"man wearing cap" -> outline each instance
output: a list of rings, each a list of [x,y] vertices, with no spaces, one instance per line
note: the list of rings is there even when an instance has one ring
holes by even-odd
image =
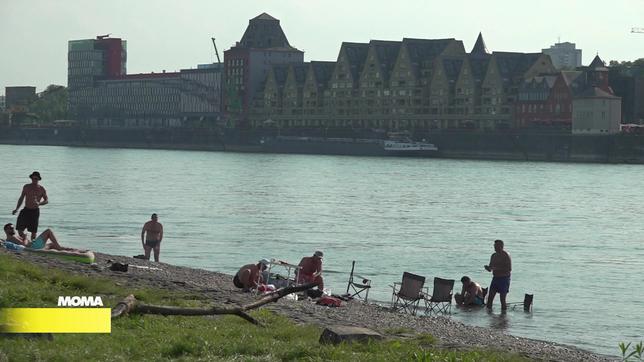
[[[318,289],[322,291],[324,286],[323,279],[321,275],[322,271],[322,265],[323,251],[315,251],[312,257],[303,257],[300,262],[299,265],[300,268],[298,274],[298,278],[300,283],[317,283]]]
[[[162,240],[163,236],[163,228],[162,224],[158,222],[158,217],[156,213],[151,214],[151,220],[144,224],[141,233],[141,239],[142,245],[144,249],[145,259],[149,261],[151,251],[154,250],[154,258],[155,262],[159,262],[160,248],[160,244]]]
[[[16,208],[11,212],[14,216],[24,201],[24,207],[19,213],[16,224],[16,230],[21,238],[25,238],[24,230],[27,229],[31,234],[31,238],[33,241],[36,237],[38,227],[40,211],[39,206],[45,205],[49,202],[45,188],[38,183],[42,179],[38,171],[34,171],[28,176],[31,178],[32,182],[23,186],[22,192],[17,203]]]
[[[242,266],[239,270],[235,275],[233,279],[233,284],[237,287],[242,289],[245,291],[249,291],[256,288],[261,284],[263,280],[262,276],[262,272],[267,269],[267,265],[271,262],[266,259],[262,259],[256,264],[249,264]]]

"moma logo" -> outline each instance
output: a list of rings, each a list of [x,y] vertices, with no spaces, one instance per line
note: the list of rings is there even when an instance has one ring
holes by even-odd
[[[58,296],[58,307],[103,307],[103,303],[100,296],[93,297],[95,296]]]

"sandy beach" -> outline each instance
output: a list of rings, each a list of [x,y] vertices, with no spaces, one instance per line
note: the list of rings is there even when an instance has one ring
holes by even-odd
[[[413,316],[401,313],[392,312],[386,307],[354,301],[343,303],[343,307],[335,308],[316,305],[312,300],[304,300],[296,301],[284,299],[264,307],[288,317],[297,323],[315,324],[320,326],[335,325],[349,325],[370,328],[386,335],[388,331],[402,328],[412,330],[418,333],[429,333],[437,338],[439,347],[451,349],[466,349],[474,347],[491,348],[501,351],[514,352],[531,359],[554,361],[604,361],[617,360],[619,358],[599,355],[570,346],[508,335],[495,330],[465,325],[446,317]],[[123,286],[159,288],[184,291],[200,295],[218,305],[245,304],[258,297],[254,294],[241,292],[232,285],[232,277],[226,274],[162,263],[155,263],[128,257],[96,253],[96,265],[93,266],[30,254],[12,254],[18,259],[35,263],[47,268],[55,268],[83,275],[108,278]],[[116,272],[109,270],[109,261],[141,266],[145,268],[130,267],[128,272]],[[4,249],[0,249],[2,253],[11,253]],[[162,269],[149,269],[144,267],[154,267]]]

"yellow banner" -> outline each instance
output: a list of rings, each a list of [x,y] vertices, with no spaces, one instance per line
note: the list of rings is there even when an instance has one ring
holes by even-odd
[[[111,312],[110,308],[5,308],[0,310],[0,332],[5,333],[111,333]]]

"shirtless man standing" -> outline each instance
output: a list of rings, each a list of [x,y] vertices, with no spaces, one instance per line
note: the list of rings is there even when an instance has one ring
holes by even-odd
[[[495,240],[494,245],[495,253],[491,256],[489,264],[484,266],[485,270],[493,273],[493,278],[489,288],[489,294],[486,308],[491,309],[496,293],[500,295],[502,310],[507,310],[506,296],[509,291],[511,278],[512,264],[510,255],[504,249],[504,242],[501,240]]]
[[[142,229],[141,236],[141,240],[144,250],[146,260],[150,260],[150,253],[153,248],[154,251],[154,258],[156,262],[159,262],[160,246],[163,236],[163,228],[162,224],[158,222],[158,218],[156,213],[151,215],[151,220],[145,223]]]
[[[14,216],[24,201],[25,206],[19,213],[16,224],[16,230],[21,238],[25,238],[24,230],[27,229],[31,234],[31,239],[35,241],[38,227],[40,211],[39,206],[46,205],[48,202],[48,197],[45,188],[39,184],[41,177],[38,171],[34,171],[30,176],[32,183],[24,185],[16,207],[12,212]]]

